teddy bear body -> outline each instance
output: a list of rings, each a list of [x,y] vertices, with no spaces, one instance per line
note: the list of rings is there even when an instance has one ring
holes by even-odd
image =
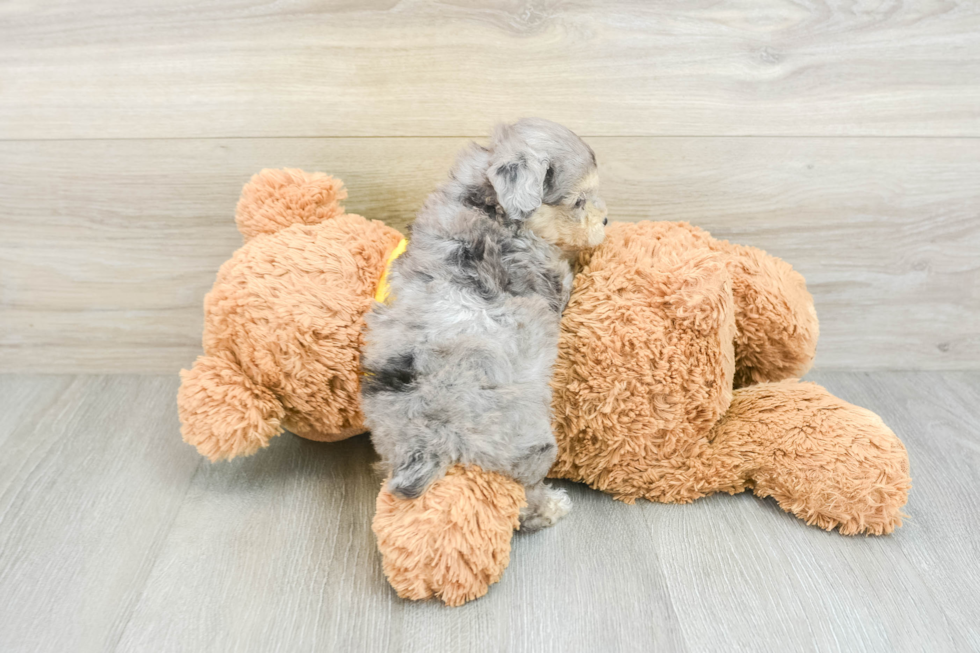
[[[888,533],[901,523],[899,508],[904,502],[908,476],[907,457],[901,442],[870,412],[838,400],[817,385],[796,381],[810,368],[815,352],[818,324],[803,278],[785,263],[760,251],[715,240],[699,228],[677,223],[614,223],[603,245],[584,256],[571,301],[563,316],[559,356],[553,378],[553,422],[560,453],[551,476],[583,482],[629,503],[640,498],[681,504],[718,491],[733,493],[752,487],[758,496],[774,496],[787,511],[824,528],[839,527],[842,533]],[[738,378],[747,386],[732,391]]]

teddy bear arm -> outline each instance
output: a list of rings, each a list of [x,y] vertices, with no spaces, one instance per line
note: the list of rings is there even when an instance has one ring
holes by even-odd
[[[576,291],[563,317],[558,359],[553,372],[553,424],[559,451],[551,476],[582,482],[632,504],[638,498],[667,502],[687,502],[716,490],[721,473],[703,467],[698,459],[709,432],[728,408],[732,395],[735,325],[732,292],[724,258],[702,247],[692,247],[682,238],[661,238],[656,257],[639,258],[638,264],[629,263],[639,243],[645,243],[642,225],[618,226],[576,281]],[[608,290],[612,278],[617,285],[617,299],[611,303]]]
[[[756,248],[737,245],[722,241],[713,246],[728,253],[727,266],[731,275],[736,314],[737,333],[735,343],[736,367],[734,383],[736,388],[758,383],[802,377],[810,368],[814,359],[819,330],[819,326],[812,298],[806,287],[805,279],[787,263]]]

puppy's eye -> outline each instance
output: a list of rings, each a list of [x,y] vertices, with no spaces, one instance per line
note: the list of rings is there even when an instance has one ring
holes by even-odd
[[[585,198],[580,198],[575,202],[574,207],[576,209],[580,209],[584,207],[586,202]]]

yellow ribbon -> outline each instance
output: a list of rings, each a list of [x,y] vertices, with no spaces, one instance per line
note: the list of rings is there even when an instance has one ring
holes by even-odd
[[[407,239],[403,238],[400,241],[388,256],[384,269],[380,278],[375,296],[375,300],[382,303],[386,303],[389,299],[390,293],[390,286],[388,282],[388,277],[391,266],[395,259],[405,252],[408,243]]]

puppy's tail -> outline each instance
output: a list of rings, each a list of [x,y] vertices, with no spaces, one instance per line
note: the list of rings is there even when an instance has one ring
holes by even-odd
[[[388,488],[391,493],[401,498],[414,499],[422,495],[428,487],[445,473],[445,469],[436,456],[423,449],[416,449],[404,460],[395,465],[391,478],[388,482]]]

